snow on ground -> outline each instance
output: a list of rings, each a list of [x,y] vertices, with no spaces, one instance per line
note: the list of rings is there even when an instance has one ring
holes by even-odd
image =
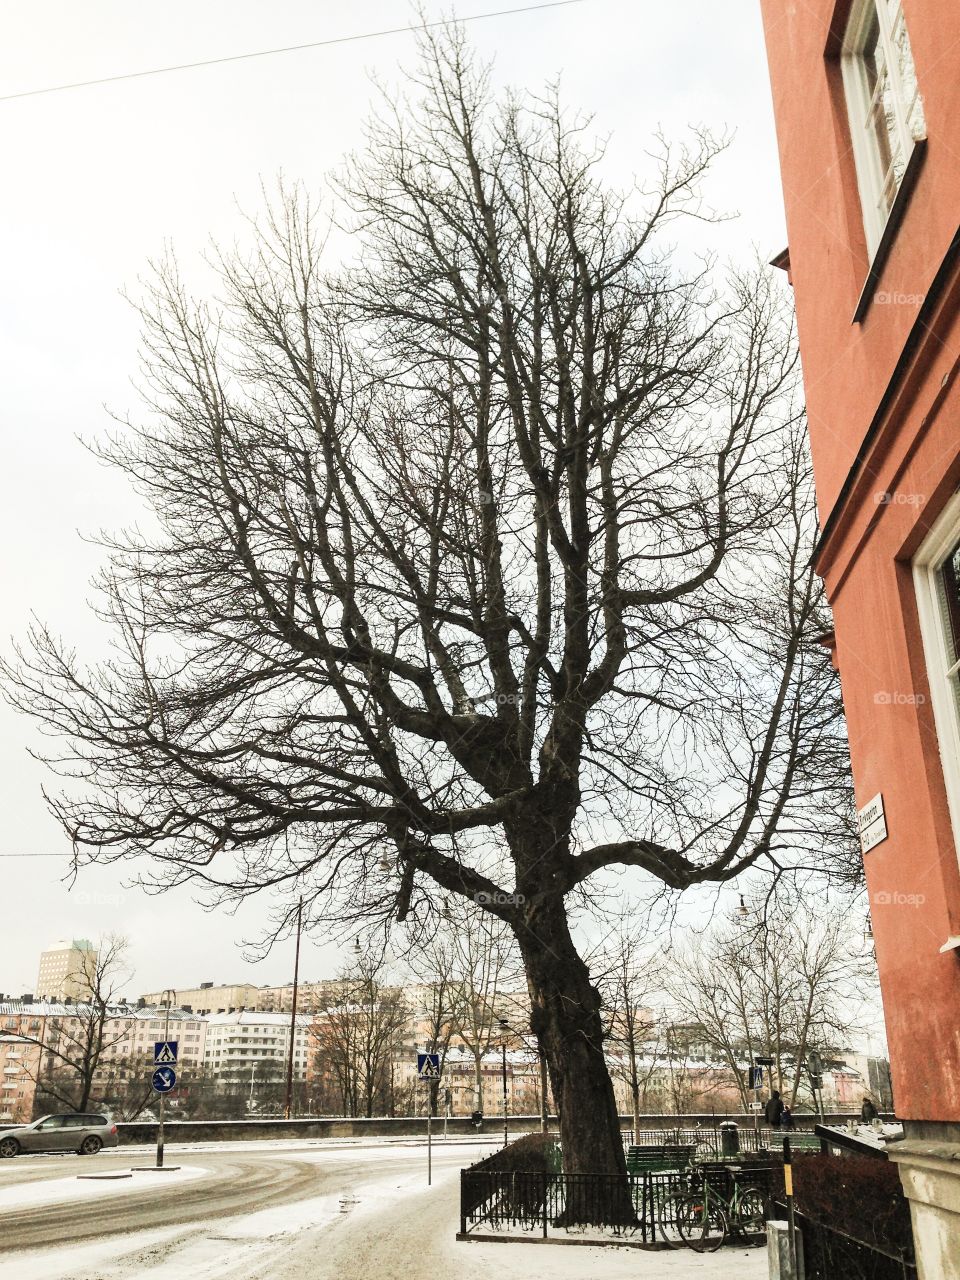
[[[243,1215],[109,1237],[81,1246],[69,1245],[69,1219],[59,1224],[54,1236],[64,1247],[0,1255],[0,1280],[406,1280],[423,1275],[470,1280],[763,1280],[767,1273],[765,1249],[726,1249],[709,1256],[685,1251],[652,1252],[631,1248],[515,1243],[457,1242],[459,1169],[479,1155],[450,1147],[434,1152],[434,1185],[427,1189],[424,1147],[297,1153],[297,1159],[338,1166],[336,1193],[251,1210]],[[106,1188],[111,1183],[76,1183],[72,1187]],[[282,1152],[269,1152],[268,1159],[282,1159]]]
[[[767,1273],[765,1249],[725,1249],[714,1255],[698,1255],[689,1250],[661,1252],[622,1247],[525,1243],[456,1242],[459,1173],[455,1168],[443,1170],[431,1190],[410,1181],[398,1185],[395,1179],[357,1188],[358,1205],[317,1239],[306,1235],[276,1268],[262,1274],[270,1280],[404,1280],[420,1275],[455,1276],[457,1280],[765,1280]]]
[[[178,1169],[169,1169],[161,1173],[136,1172],[125,1179],[106,1175],[117,1170],[105,1170],[103,1177],[91,1178],[88,1174],[82,1178],[75,1175],[27,1182],[0,1189],[0,1215],[13,1209],[38,1208],[46,1204],[102,1199],[106,1197],[142,1191],[147,1181],[151,1179],[164,1188],[172,1188],[181,1183],[210,1174],[209,1170],[195,1166],[184,1166]]]

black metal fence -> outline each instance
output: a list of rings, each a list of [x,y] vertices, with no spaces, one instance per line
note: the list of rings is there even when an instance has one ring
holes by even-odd
[[[672,1217],[673,1198],[691,1187],[691,1178],[715,1176],[709,1171],[645,1171],[627,1175],[626,1183],[619,1175],[531,1172],[473,1168],[461,1170],[460,1236],[485,1232],[514,1236],[540,1236],[596,1233],[651,1244],[676,1227]],[[738,1175],[769,1194],[770,1169],[750,1168]],[[717,1178],[729,1179],[729,1168],[715,1171]]]
[[[803,1239],[806,1280],[917,1280],[917,1267],[911,1255],[861,1240],[797,1212],[795,1218]]]
[[[632,1146],[654,1147],[666,1145],[672,1147],[693,1147],[695,1160],[711,1159],[716,1160],[723,1158],[722,1132],[719,1127],[700,1126],[659,1129],[622,1130],[621,1135],[626,1151]],[[774,1130],[767,1127],[749,1128],[744,1126],[736,1129],[739,1151],[749,1154],[770,1150],[781,1150],[784,1135],[787,1131],[796,1145],[797,1131]],[[800,1134],[800,1144],[805,1143],[819,1150],[819,1140],[814,1141],[811,1133]]]

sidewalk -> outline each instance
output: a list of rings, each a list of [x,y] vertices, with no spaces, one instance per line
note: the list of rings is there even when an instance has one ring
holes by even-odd
[[[272,1276],[271,1280],[406,1280],[413,1276],[454,1277],[458,1280],[767,1280],[766,1249],[726,1248],[715,1254],[700,1255],[688,1250],[651,1251],[633,1248],[515,1242],[506,1243],[458,1242],[456,1236],[459,1196],[458,1169],[446,1169],[435,1175],[434,1187],[427,1189],[400,1178],[358,1189],[356,1207],[320,1236],[306,1233],[298,1248]]]

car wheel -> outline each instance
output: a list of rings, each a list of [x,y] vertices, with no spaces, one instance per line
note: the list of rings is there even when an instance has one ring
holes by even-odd
[[[21,1148],[19,1143],[14,1137],[8,1137],[4,1138],[0,1138],[0,1158],[10,1158],[19,1154]]]
[[[101,1149],[103,1145],[102,1141],[93,1134],[84,1139],[79,1149],[80,1155],[92,1155],[98,1153]]]

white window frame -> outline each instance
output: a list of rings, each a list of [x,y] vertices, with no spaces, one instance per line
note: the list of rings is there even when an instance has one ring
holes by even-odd
[[[926,666],[943,773],[956,850],[960,860],[960,710],[951,681],[951,673],[959,664],[951,658],[947,638],[948,620],[944,618],[939,589],[938,576],[950,552],[960,539],[960,492],[952,498],[933,526],[913,560],[913,573]]]
[[[895,122],[900,144],[905,172],[914,148],[923,139],[912,136],[907,113],[908,107],[893,42],[894,21],[891,16],[888,0],[855,0],[847,26],[841,53],[841,63],[854,157],[866,236],[871,257],[876,253],[898,194],[893,195],[890,209],[885,214],[880,207],[884,178],[876,143],[869,121],[871,97],[863,54],[864,42],[872,16],[877,16],[884,59],[892,87],[895,106]],[[902,13],[902,5],[897,1],[897,11]]]

